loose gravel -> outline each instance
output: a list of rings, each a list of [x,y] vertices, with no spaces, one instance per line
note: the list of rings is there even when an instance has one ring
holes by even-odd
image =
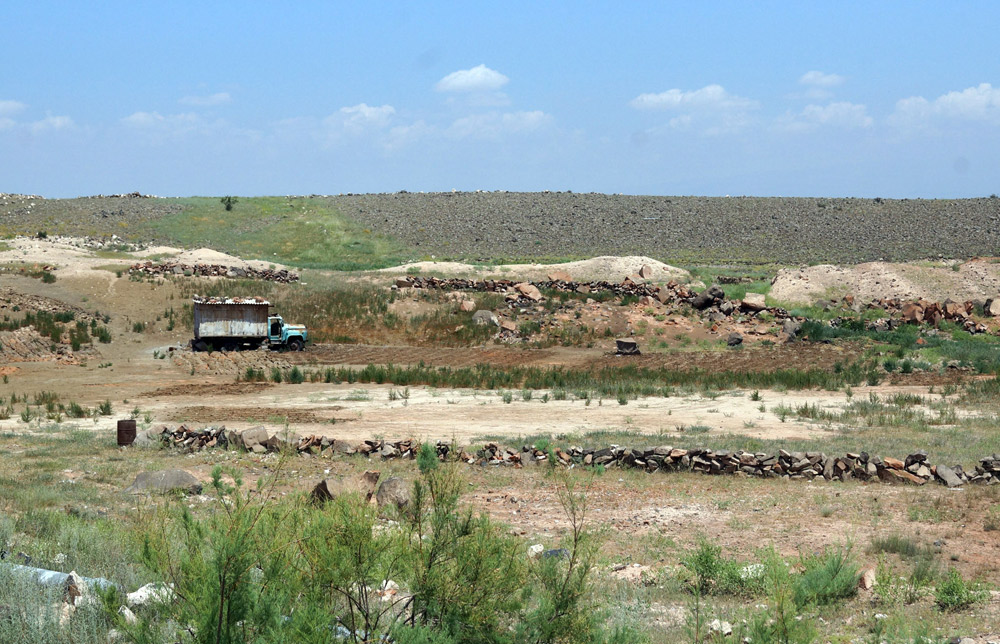
[[[333,196],[333,204],[343,213],[376,232],[393,236],[430,255],[487,260],[507,258],[646,254],[669,263],[734,262],[799,264],[819,262],[852,263],[881,260],[900,261],[940,256],[961,258],[1000,252],[1000,198],[949,200],[902,200],[728,197],[722,198],[615,195],[600,194],[491,192],[487,193],[410,193]]]
[[[722,198],[588,194],[562,192],[522,193],[509,192],[401,193],[311,197],[328,203],[372,232],[394,237],[410,247],[414,258],[430,256],[488,262],[535,258],[574,258],[604,255],[645,255],[671,263],[855,263],[880,260],[897,261],[931,258],[962,258],[1000,254],[1000,198],[921,200],[726,197]],[[164,199],[129,196],[47,200],[36,196],[0,195],[0,233],[44,231],[84,235],[116,233],[125,238],[140,234],[144,223],[179,212],[184,206]]]

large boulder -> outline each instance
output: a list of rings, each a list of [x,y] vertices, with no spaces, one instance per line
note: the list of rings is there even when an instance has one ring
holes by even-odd
[[[177,491],[192,494],[200,494],[202,490],[202,485],[193,475],[183,470],[172,469],[152,472],[143,472],[138,474],[133,484],[124,491],[129,494],[164,494]]]
[[[378,489],[376,496],[377,503],[381,507],[391,504],[402,510],[406,508],[410,505],[412,491],[409,483],[403,479],[398,477],[391,477],[382,482]]]
[[[514,288],[523,296],[533,301],[539,301],[542,299],[542,295],[539,289],[535,286],[527,282],[523,282],[516,284]]]
[[[547,276],[550,281],[554,281],[571,282],[572,278],[570,274],[564,270],[558,269],[559,270],[554,270],[548,273]]]
[[[747,311],[760,311],[766,309],[767,307],[764,294],[754,293],[747,292],[742,301],[742,308]]]
[[[1000,297],[987,300],[984,306],[984,312],[987,316],[996,317],[1000,317]]]
[[[313,500],[320,503],[325,502],[346,494],[360,494],[366,501],[370,501],[375,492],[377,483],[381,472],[368,470],[356,477],[329,478],[322,480],[314,488],[311,494]]]
[[[711,306],[725,297],[724,291],[717,285],[712,285],[704,291],[696,296],[691,300],[691,304],[695,309],[702,310]]]
[[[296,451],[300,442],[300,438],[297,433],[288,431],[281,431],[274,434],[260,444],[270,451]]]
[[[254,446],[259,446],[265,449],[264,444],[268,441],[269,435],[267,429],[262,426],[259,426],[242,431],[238,435],[238,440],[235,441],[236,445],[241,447],[249,451],[260,451],[254,450]]]
[[[963,481],[958,476],[953,469],[945,465],[936,465],[935,472],[938,478],[940,478],[945,485],[951,488],[960,487],[963,485]]]
[[[482,326],[487,326],[491,325],[495,326],[499,326],[499,320],[493,312],[488,310],[480,310],[473,313],[472,320],[474,324]]]

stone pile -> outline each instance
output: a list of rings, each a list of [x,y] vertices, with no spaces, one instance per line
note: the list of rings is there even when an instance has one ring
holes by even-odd
[[[676,448],[668,445],[642,449],[614,446],[602,449],[583,449],[575,446],[565,450],[557,448],[547,451],[531,446],[523,446],[518,454],[495,443],[488,443],[472,457],[463,451],[459,459],[472,464],[524,464],[545,462],[551,459],[563,466],[581,465],[641,469],[648,472],[663,471],[691,471],[714,475],[731,474],[769,478],[847,480],[878,480],[922,485],[933,479],[950,486],[957,486],[967,482],[988,482],[993,477],[1000,483],[1000,455],[983,459],[974,476],[967,476],[960,466],[929,465],[925,451],[918,451],[901,460],[889,457],[870,456],[867,452],[849,453],[842,456],[833,456],[820,452],[789,452],[781,449],[775,454],[697,448],[693,449]]]
[[[835,455],[812,451],[804,452],[780,450],[775,454],[667,446],[632,448],[615,445],[600,449],[574,447],[564,448],[525,445],[517,450],[491,441],[479,449],[467,448],[455,450],[451,444],[439,440],[434,447],[439,460],[455,460],[469,464],[521,467],[546,463],[568,467],[581,466],[638,469],[648,472],[689,471],[712,475],[738,475],[764,478],[880,481],[921,485],[934,480],[953,488],[968,483],[1000,484],[1000,454],[982,458],[973,473],[966,473],[960,465],[931,464],[925,451],[917,451],[901,459],[858,452]],[[240,449],[262,454],[271,452],[292,451],[309,456],[358,455],[385,460],[416,458],[421,443],[413,439],[395,440],[372,439],[356,442],[315,435],[301,436],[292,432],[271,432],[262,426],[240,431],[228,430],[222,426],[195,430],[182,425],[172,430],[164,425],[140,434],[141,442],[161,442],[166,446],[192,451],[214,448]]]
[[[873,324],[894,328],[901,322],[915,324],[925,323],[935,327],[943,320],[953,321],[969,333],[987,333],[990,329],[984,324],[976,321],[971,317],[975,309],[975,301],[958,302],[948,299],[943,302],[935,302],[923,299],[911,300],[902,300],[898,298],[880,298],[869,303],[866,308],[885,310],[890,316],[889,320],[877,321]],[[848,294],[843,300],[845,304],[853,305],[854,297]],[[986,302],[984,309],[989,312],[992,300]]]
[[[398,288],[457,290],[506,293],[509,306],[528,305],[544,299],[538,290],[543,289],[584,294],[604,292],[611,292],[618,296],[630,296],[654,298],[661,303],[688,299],[694,296],[687,286],[671,281],[664,285],[647,284],[640,275],[636,274],[620,282],[597,281],[579,282],[563,279],[523,282],[505,279],[487,280],[409,276],[397,279],[394,285]],[[553,277],[569,277],[554,273]]]
[[[130,266],[128,270],[130,274],[158,275],[176,275],[239,278],[285,283],[297,282],[300,278],[298,274],[284,269],[278,270],[231,266],[212,264],[195,264],[191,265],[171,262],[156,264],[149,261]]]
[[[386,459],[397,458],[415,458],[419,443],[409,439],[393,441],[378,440],[365,440],[358,444],[332,438],[313,435],[301,436],[293,432],[271,432],[262,426],[240,431],[228,430],[223,426],[194,429],[182,424],[174,430],[164,425],[146,431],[142,441],[160,442],[167,446],[191,452],[212,448],[230,448],[263,453],[293,450],[301,454],[322,455],[330,456],[334,453],[379,456]]]

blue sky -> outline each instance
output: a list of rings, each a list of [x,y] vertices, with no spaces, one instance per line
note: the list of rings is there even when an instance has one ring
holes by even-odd
[[[1000,50],[997,46],[998,2],[632,2],[628,3],[206,2],[13,2],[0,7],[0,190],[57,197],[138,191],[171,196],[465,190],[563,190],[648,194],[929,197],[980,197],[1000,191]]]

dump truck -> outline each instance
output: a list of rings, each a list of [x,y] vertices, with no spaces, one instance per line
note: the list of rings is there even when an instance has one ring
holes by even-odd
[[[271,305],[268,301],[258,297],[228,298],[211,298],[194,296],[193,301],[193,315],[194,337],[190,345],[194,351],[254,349],[266,345],[274,349],[303,350],[307,339],[306,326],[286,323],[280,315],[268,315]]]

